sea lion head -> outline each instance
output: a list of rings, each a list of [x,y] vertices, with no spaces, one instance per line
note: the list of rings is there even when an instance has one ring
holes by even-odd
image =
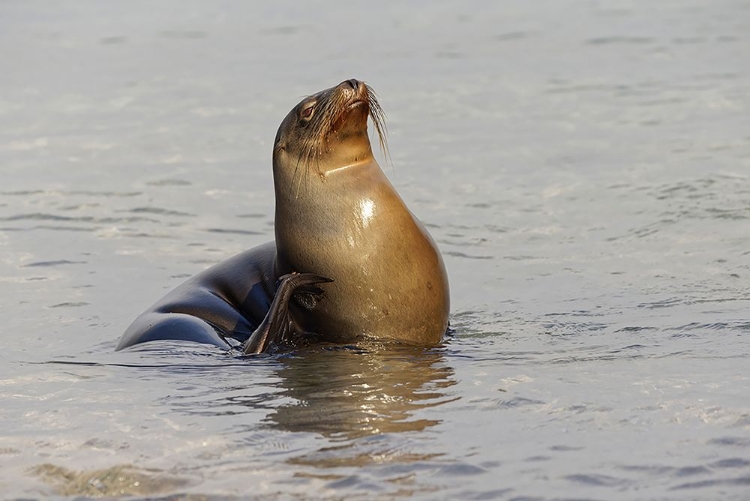
[[[274,176],[287,186],[299,185],[300,178],[314,174],[324,176],[329,171],[372,159],[372,151],[367,130],[368,117],[372,118],[383,152],[387,149],[385,135],[384,115],[373,91],[368,85],[355,79],[349,79],[334,87],[319,92],[304,99],[291,110],[282,122],[275,138],[273,154]]]

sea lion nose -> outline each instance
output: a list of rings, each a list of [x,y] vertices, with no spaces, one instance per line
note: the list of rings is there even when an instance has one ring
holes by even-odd
[[[348,84],[353,90],[357,91],[360,83],[358,80],[354,79],[350,79],[343,82],[341,83],[346,84]]]

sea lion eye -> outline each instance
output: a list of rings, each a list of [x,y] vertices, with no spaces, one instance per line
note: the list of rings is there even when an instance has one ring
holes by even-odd
[[[303,119],[308,120],[312,117],[314,109],[316,102],[315,104],[314,102],[309,104],[302,108],[300,112],[300,117]]]

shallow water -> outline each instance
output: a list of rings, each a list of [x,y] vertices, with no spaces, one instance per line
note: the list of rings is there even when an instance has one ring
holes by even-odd
[[[384,7],[372,2],[318,3],[314,9],[244,2],[12,3],[0,4],[0,165],[0,306],[4,320],[0,358],[0,490],[7,499],[114,495],[207,497],[497,499],[747,499],[750,495],[750,51],[750,5],[740,1],[597,2],[567,0],[551,2],[418,2]],[[366,347],[315,348],[279,357],[239,358],[210,347],[161,343],[113,354],[116,340],[132,319],[172,287],[211,264],[273,238],[273,204],[270,151],[277,125],[299,98],[353,76],[373,85],[387,114],[392,163],[380,162],[409,206],[429,227],[443,253],[451,280],[453,336],[434,350]]]

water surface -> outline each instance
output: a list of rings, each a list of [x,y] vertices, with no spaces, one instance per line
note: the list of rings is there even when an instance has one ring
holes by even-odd
[[[8,499],[115,495],[363,499],[746,499],[750,492],[750,23],[750,6],[740,1],[597,2],[565,0],[533,2],[415,2],[405,5],[322,2],[307,10],[295,4],[241,2],[5,3],[0,6],[0,169],[0,307],[4,319],[0,357],[0,491]],[[453,335],[439,348],[321,347],[275,357],[240,358],[211,347],[157,343],[113,354],[116,340],[132,319],[171,288],[210,265],[274,237],[270,150],[278,123],[301,97],[355,76],[373,85],[387,114],[392,163],[380,162],[408,205],[425,222],[442,250],[451,279]]]

